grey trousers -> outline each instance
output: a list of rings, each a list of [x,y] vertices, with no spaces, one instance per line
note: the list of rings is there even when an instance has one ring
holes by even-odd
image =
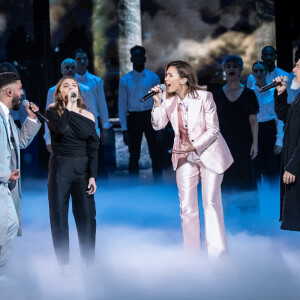
[[[19,225],[19,221],[16,212],[15,206],[12,198],[8,197],[7,199],[8,203],[8,211],[7,215],[8,229],[6,235],[5,243],[0,247],[0,276],[2,275],[4,267],[8,260],[12,249],[15,238],[17,236]]]

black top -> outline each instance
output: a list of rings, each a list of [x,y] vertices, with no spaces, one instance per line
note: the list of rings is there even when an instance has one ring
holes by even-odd
[[[89,160],[89,169],[90,177],[96,177],[97,173],[99,138],[95,129],[95,123],[88,118],[77,113],[65,109],[60,118],[55,109],[48,109],[45,114],[49,121],[47,124],[49,128],[51,136],[51,147],[54,154],[70,157],[84,157],[88,156]]]
[[[281,229],[300,231],[300,183],[299,179],[300,173],[300,92],[291,104],[288,104],[287,99],[288,95],[286,91],[279,95],[276,89],[274,94],[275,102],[275,111],[278,118],[284,122],[284,132],[283,147],[281,152],[282,156],[281,163],[280,190],[280,213]],[[286,171],[296,176],[296,180],[294,183],[286,184],[283,181],[283,173]]]
[[[233,102],[229,100],[224,92],[223,88],[216,90],[213,94],[214,98],[217,108],[217,114],[218,112],[220,130],[225,139],[227,143],[232,144],[238,147],[242,144],[247,147],[247,152],[251,153],[250,152],[250,148],[252,144],[252,135],[251,128],[249,120],[249,115],[256,115],[259,110],[259,106],[258,101],[255,94],[253,90],[245,87],[243,91],[237,100]]]
[[[248,189],[255,188],[256,184],[252,176],[252,172],[250,152],[251,146],[253,142],[251,128],[249,120],[249,115],[254,115],[258,113],[259,109],[258,101],[253,90],[245,87],[243,91],[237,100],[232,102],[228,99],[222,88],[219,89],[213,92],[214,100],[216,104],[220,130],[226,141],[234,159],[234,163],[225,174],[224,178],[223,185],[236,185]]]

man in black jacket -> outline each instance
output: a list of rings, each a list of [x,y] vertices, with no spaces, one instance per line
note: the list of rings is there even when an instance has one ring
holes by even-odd
[[[300,231],[300,93],[295,97],[294,101],[290,104],[287,103],[287,84],[283,80],[283,75],[274,79],[278,82],[282,83],[276,87],[275,96],[275,111],[278,118],[284,122],[284,136],[282,152],[281,174],[280,191],[280,213],[281,229],[287,230]],[[293,71],[295,75],[291,88],[297,90],[300,86],[300,61],[299,59]]]

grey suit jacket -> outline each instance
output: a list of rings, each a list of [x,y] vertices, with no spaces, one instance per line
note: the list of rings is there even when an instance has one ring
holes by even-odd
[[[7,230],[7,209],[8,198],[12,197],[15,204],[17,214],[19,218],[20,224],[19,235],[21,235],[21,183],[20,178],[17,180],[16,189],[12,194],[8,188],[9,177],[11,173],[10,166],[11,156],[11,152],[9,140],[8,128],[9,124],[8,125],[6,121],[5,114],[0,106],[0,246],[4,244],[5,237]],[[37,123],[33,122],[27,118],[22,127],[20,131],[13,121],[12,117],[10,115],[10,121],[13,135],[15,140],[17,153],[17,160],[14,164],[18,170],[20,167],[20,149],[26,148],[31,142],[41,127],[41,123],[38,121]]]

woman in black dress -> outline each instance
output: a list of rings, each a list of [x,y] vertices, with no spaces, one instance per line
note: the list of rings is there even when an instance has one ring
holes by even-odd
[[[224,192],[233,196],[235,191],[245,191],[245,194],[236,194],[238,198],[231,197],[231,202],[233,202],[243,211],[251,210],[254,211],[258,210],[258,197],[256,181],[254,174],[252,160],[257,156],[258,138],[258,129],[257,114],[259,110],[258,102],[254,91],[246,87],[240,83],[240,78],[243,67],[243,62],[241,57],[237,55],[230,55],[225,57],[222,63],[225,74],[226,74],[227,84],[213,93],[214,98],[217,108],[220,130],[228,145],[234,159],[234,162],[224,175],[222,186]]]
[[[64,77],[57,84],[54,95],[55,101],[46,111],[46,116],[49,120],[48,126],[51,134],[51,140],[52,152],[49,162],[48,192],[51,228],[54,247],[58,262],[64,269],[69,263],[69,240],[68,219],[69,199],[71,194],[72,198],[73,213],[75,220],[77,229],[81,255],[83,262],[88,265],[93,263],[95,254],[96,214],[94,197],[97,187],[95,181],[97,169],[99,139],[95,129],[94,116],[89,112],[84,110],[85,106],[78,83],[74,78],[68,77]]]

